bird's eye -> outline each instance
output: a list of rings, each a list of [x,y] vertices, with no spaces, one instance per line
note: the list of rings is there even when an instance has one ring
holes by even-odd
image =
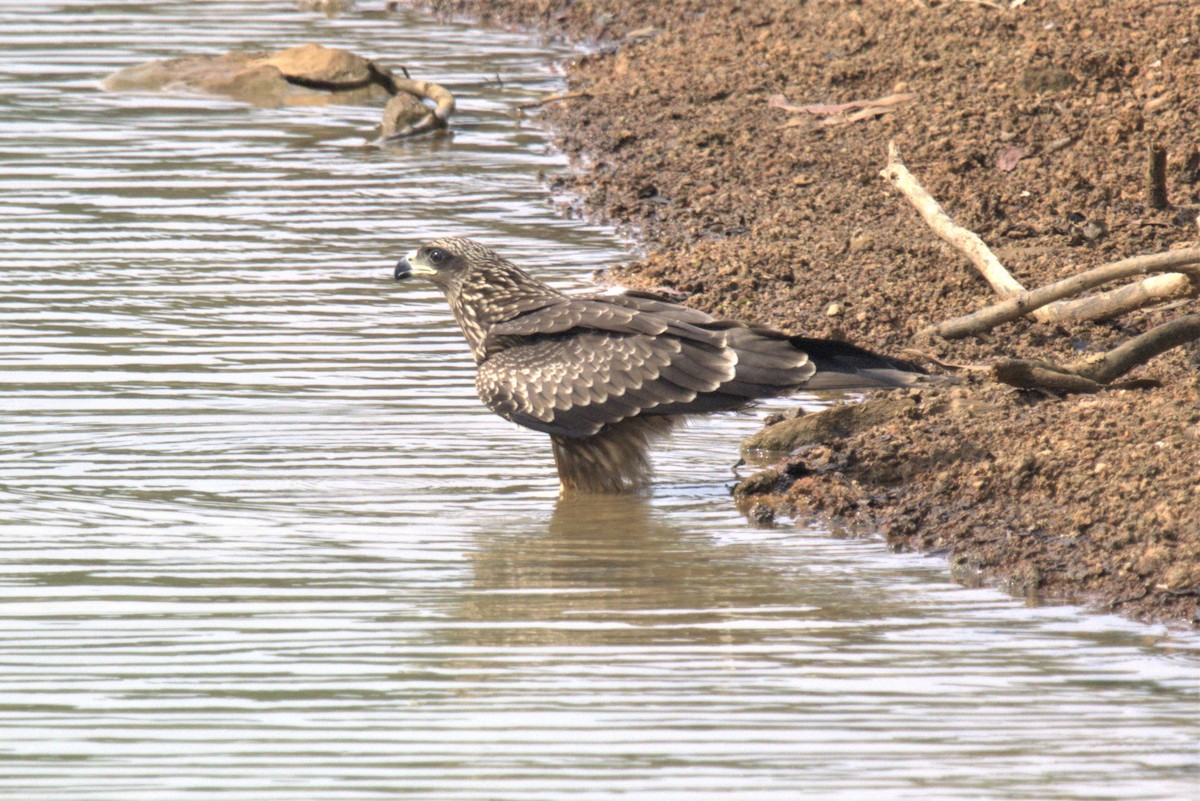
[[[430,248],[427,253],[427,258],[430,263],[436,265],[440,265],[449,259],[449,255],[445,251],[438,248]]]

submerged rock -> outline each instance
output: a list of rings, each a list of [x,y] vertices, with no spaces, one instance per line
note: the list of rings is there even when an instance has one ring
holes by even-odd
[[[301,106],[332,104],[375,105],[386,104],[383,120],[383,138],[399,138],[445,127],[455,105],[452,93],[437,84],[396,77],[384,66],[350,52],[315,44],[309,44],[273,53],[234,51],[218,56],[189,56],[155,61],[120,70],[101,82],[105,91],[145,91],[190,92],[223,96],[260,107]],[[434,106],[425,106],[428,99]]]
[[[273,53],[233,51],[219,56],[188,56],[150,62],[118,71],[104,80],[101,86],[108,91],[160,91],[193,92],[225,96],[257,106],[316,105],[328,103],[365,104],[382,104],[392,95],[393,79],[389,71],[356,54],[315,44],[309,44]]]
[[[384,110],[382,136],[386,138],[395,136],[402,131],[418,124],[430,111],[419,98],[406,92],[399,92],[389,100]]]
[[[396,93],[384,109],[381,143],[447,127],[449,118],[455,108],[455,99],[449,91],[436,84],[404,78],[394,80]],[[424,100],[432,101],[435,105],[431,108],[425,105]]]
[[[256,65],[276,67],[290,81],[314,86],[331,91],[346,91],[364,87],[375,82],[385,87],[391,82],[390,72],[367,59],[347,51],[327,47],[317,44],[308,44],[274,53],[255,62]]]

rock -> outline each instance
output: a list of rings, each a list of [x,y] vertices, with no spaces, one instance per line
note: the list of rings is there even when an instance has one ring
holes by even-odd
[[[840,303],[834,302],[828,305],[825,312],[826,316],[831,317],[835,317],[840,316],[843,312],[843,307]]]
[[[314,42],[278,52],[252,62],[256,66],[271,66],[277,68],[286,77],[332,91],[345,91],[364,87],[376,81],[378,70],[371,61],[347,51],[325,47]]]
[[[368,60],[346,51],[310,44],[274,53],[233,51],[219,56],[189,56],[150,62],[121,70],[105,79],[101,86],[108,91],[182,91],[224,96],[262,107],[340,103],[369,105],[385,102],[391,95],[391,75]]]
[[[736,497],[740,497],[771,492],[779,485],[780,475],[776,470],[769,468],[753,474],[735,486],[733,492]]]
[[[1089,221],[1083,227],[1081,231],[1083,238],[1090,242],[1094,242],[1098,241],[1106,236],[1108,232],[1107,226],[1103,222],[1097,221]]]
[[[859,234],[852,237],[849,242],[849,250],[854,253],[869,251],[874,250],[876,246],[875,238],[869,234]]]
[[[895,418],[916,407],[918,402],[912,397],[897,397],[871,400],[860,403],[835,406],[798,418],[777,423],[744,440],[742,444],[742,452],[791,452],[801,447],[847,437]]]
[[[220,56],[191,56],[155,61],[123,69],[104,79],[101,86],[107,91],[196,91],[237,97],[243,84],[255,85],[255,93],[261,92],[261,85],[273,82],[283,83],[283,89],[287,88],[282,75],[276,68],[252,68],[251,63],[264,55],[260,53],[233,52]]]
[[[430,109],[417,97],[406,92],[399,92],[390,99],[384,110],[382,136],[386,138],[395,136],[406,129],[411,128],[431,113]]]
[[[763,503],[753,503],[747,513],[747,518],[755,525],[761,527],[771,527],[775,520],[775,512],[771,507]]]

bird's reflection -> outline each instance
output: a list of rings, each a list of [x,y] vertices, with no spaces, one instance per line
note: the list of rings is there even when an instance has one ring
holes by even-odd
[[[560,501],[549,520],[519,519],[479,536],[484,538],[474,556],[474,586],[460,596],[462,606],[451,613],[469,625],[454,629],[452,637],[478,645],[569,645],[736,642],[760,638],[780,628],[780,622],[860,617],[862,604],[847,604],[839,578],[827,575],[814,582],[754,544],[722,544],[706,534],[690,532],[670,524],[646,498],[634,496],[592,496]]]

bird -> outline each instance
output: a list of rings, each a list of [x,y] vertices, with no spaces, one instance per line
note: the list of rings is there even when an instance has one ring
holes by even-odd
[[[758,400],[806,390],[859,390],[913,385],[926,377],[921,367],[843,342],[792,335],[765,326],[719,318],[646,291],[568,295],[539,280],[484,245],[466,238],[448,237],[429,241],[399,260],[393,272],[397,282],[417,276],[428,279],[443,294],[476,362],[476,391],[486,407],[504,419],[549,436],[562,495],[630,493],[644,490],[651,482],[650,446],[688,416],[748,409]]]

